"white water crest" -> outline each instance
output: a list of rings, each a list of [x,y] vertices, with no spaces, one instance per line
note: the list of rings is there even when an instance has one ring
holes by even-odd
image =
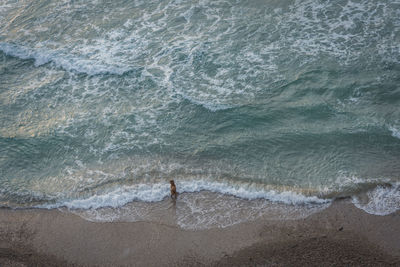
[[[9,207],[64,208],[75,211],[81,210],[112,218],[114,209],[123,212],[125,206],[162,205],[169,196],[168,179],[175,179],[182,197],[177,209],[177,222],[181,225],[227,225],[240,221],[240,216],[251,218],[270,212],[280,217],[271,207],[287,207],[292,211],[328,205],[334,198],[368,191],[366,199],[354,197],[355,204],[375,214],[385,214],[397,209],[400,148],[398,83],[400,56],[398,42],[400,34],[400,1],[358,0],[329,1],[325,0],[239,1],[210,0],[190,1],[88,1],[50,0],[45,2],[4,0],[0,2],[0,171],[0,202]]]
[[[120,75],[131,70],[127,67],[104,63],[100,61],[78,56],[76,55],[66,53],[62,51],[54,50],[56,51],[49,51],[45,48],[31,48],[24,46],[14,44],[4,43],[0,43],[0,50],[7,55],[20,58],[21,59],[33,59],[35,66],[41,66],[45,64],[52,63],[56,66],[71,72],[84,73],[89,75],[108,74],[116,74]]]
[[[204,191],[208,191],[238,197],[247,200],[264,199],[273,202],[277,202],[291,205],[312,204],[323,204],[330,203],[331,199],[325,199],[314,196],[306,196],[299,193],[289,191],[263,190],[258,188],[257,186],[234,184],[204,180],[191,180],[189,181],[177,181],[176,183],[179,193],[192,193]],[[87,198],[68,200],[56,204],[42,205],[37,207],[44,208],[49,208],[66,207],[70,209],[96,209],[104,207],[121,207],[126,204],[133,201],[154,202],[160,201],[169,196],[169,188],[168,183],[154,183],[150,184],[140,184],[129,186],[119,186],[115,189],[105,193],[100,193]]]
[[[399,138],[400,140],[400,131],[399,129],[394,127],[395,126],[390,126],[389,129],[392,133],[392,136],[396,138]]]
[[[177,201],[170,199],[169,183],[141,184],[130,186],[118,187],[110,192],[96,195],[82,199],[77,199],[53,204],[36,206],[40,208],[58,208],[62,211],[71,212],[78,215],[87,220],[98,222],[126,222],[149,221],[178,226],[184,229],[196,229],[223,228],[247,221],[251,221],[262,217],[268,220],[287,220],[304,218],[328,207],[331,203],[331,199],[323,199],[313,196],[306,196],[299,193],[287,191],[280,192],[273,190],[261,190],[255,186],[231,185],[225,183],[202,180],[195,181],[177,181],[176,183],[179,193]]]
[[[227,195],[206,191],[191,193],[181,193],[176,201],[168,197],[158,202],[143,202],[133,201],[121,207],[115,208],[106,207],[95,209],[70,209],[60,208],[61,211],[70,212],[78,215],[87,220],[97,222],[126,222],[149,221],[175,226],[176,225],[184,229],[195,230],[214,228],[225,228],[242,222],[251,221],[261,218],[268,220],[290,220],[304,218],[314,213],[322,210],[328,207],[331,203],[310,204],[305,203],[296,205],[274,202],[264,199],[247,200],[230,195]]]
[[[382,185],[378,186],[372,190],[367,192],[366,194],[353,196],[352,201],[355,206],[371,214],[380,215],[387,215],[395,212],[400,209],[400,183],[395,183],[397,184],[384,186]]]

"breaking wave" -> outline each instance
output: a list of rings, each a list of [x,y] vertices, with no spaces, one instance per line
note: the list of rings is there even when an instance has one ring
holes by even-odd
[[[102,64],[97,60],[92,60],[87,58],[83,58],[57,51],[49,51],[41,48],[35,49],[19,45],[7,43],[0,43],[0,50],[7,55],[25,60],[28,59],[33,59],[35,66],[40,66],[51,63],[58,67],[71,72],[82,73],[90,75],[109,74],[114,74],[121,75],[132,70],[128,68],[115,65]]]

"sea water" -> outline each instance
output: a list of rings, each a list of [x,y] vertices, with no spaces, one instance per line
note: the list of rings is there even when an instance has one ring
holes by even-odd
[[[266,214],[271,218],[298,218],[325,207],[336,197],[350,197],[356,206],[372,214],[385,215],[400,209],[400,1],[367,0],[313,1],[275,0],[259,1],[180,0],[112,1],[55,0],[45,1],[3,0],[0,4],[0,206],[15,208],[60,208],[74,211],[91,220],[150,220],[171,209],[169,202],[169,179],[175,179],[180,195],[175,207],[178,224],[189,227],[225,226]]]

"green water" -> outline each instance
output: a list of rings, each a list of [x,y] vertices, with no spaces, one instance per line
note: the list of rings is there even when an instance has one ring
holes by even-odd
[[[168,195],[168,187],[161,186],[171,179],[176,179],[181,192],[208,190],[250,199],[263,198],[286,202],[316,201],[366,192],[382,186],[388,189],[384,199],[390,199],[393,211],[399,208],[400,154],[400,1],[115,1],[108,3],[101,1],[5,1],[0,3],[0,204],[8,207],[55,206],[78,201],[72,207],[92,207],[78,202],[94,197],[95,206],[123,205],[132,200],[157,201]],[[271,196],[271,189],[275,192],[292,192],[296,195]]]

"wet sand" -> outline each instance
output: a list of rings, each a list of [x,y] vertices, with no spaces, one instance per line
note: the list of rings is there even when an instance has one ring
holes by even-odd
[[[400,212],[385,216],[370,215],[354,207],[348,199],[335,201],[329,208],[303,219],[295,220],[271,220],[263,218],[225,228],[217,228],[205,230],[183,230],[177,226],[151,222],[113,222],[109,223],[89,222],[76,215],[56,210],[20,210],[0,209],[0,266],[172,266],[290,266],[400,266]]]

